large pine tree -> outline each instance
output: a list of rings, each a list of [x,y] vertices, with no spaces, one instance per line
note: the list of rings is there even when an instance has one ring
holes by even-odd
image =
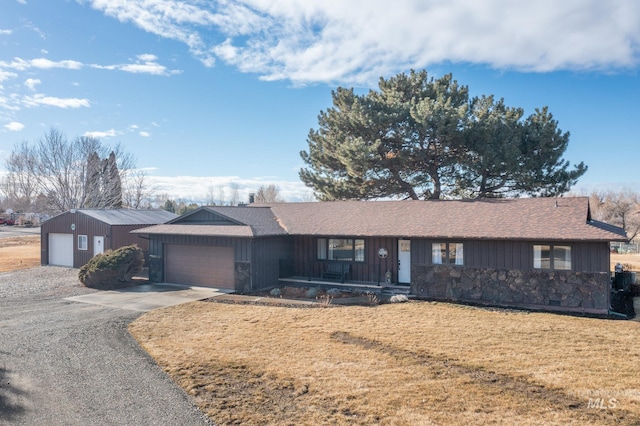
[[[112,151],[109,156],[105,161],[103,176],[105,200],[105,207],[112,208],[122,208],[123,202],[122,185],[119,171],[117,165],[115,153]]]
[[[322,200],[345,199],[368,199],[385,197],[418,199],[499,197],[524,195],[543,196],[560,194],[568,190],[587,169],[583,162],[571,169],[562,157],[567,147],[569,135],[558,129],[557,123],[545,108],[524,119],[522,109],[509,107],[491,97],[470,98],[467,86],[460,86],[449,74],[438,79],[428,78],[426,71],[412,72],[408,75],[402,74],[379,82],[379,89],[360,96],[352,89],[339,88],[333,92],[333,106],[318,116],[319,129],[310,131],[307,142],[310,148],[300,154],[307,167],[300,171],[301,180],[314,190],[317,197]]]
[[[123,202],[122,186],[119,169],[118,170],[115,153],[112,151],[108,157],[101,160],[97,153],[94,151],[87,158],[86,170],[85,193],[85,199],[82,207],[87,208],[122,208]]]

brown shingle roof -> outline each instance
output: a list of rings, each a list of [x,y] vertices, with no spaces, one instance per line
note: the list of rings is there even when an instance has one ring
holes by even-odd
[[[419,237],[475,239],[562,240],[586,241],[626,241],[626,236],[621,229],[589,220],[588,197],[573,197],[568,198],[538,198],[471,200],[462,201],[444,200],[420,201],[378,201],[374,202],[344,201],[313,203],[287,203],[271,205],[272,210],[282,223],[289,234],[300,235]]]
[[[135,233],[243,237],[254,237],[274,235],[362,236],[437,238],[448,239],[497,239],[559,241],[627,241],[627,236],[621,228],[590,220],[588,197],[571,197],[567,198],[537,198],[470,200],[394,201],[347,201],[275,204],[266,206],[212,207],[206,208],[231,219],[237,225],[180,224],[180,217],[169,224],[140,229]]]
[[[236,222],[250,226],[254,236],[273,235],[285,235],[286,233],[280,225],[272,210],[267,207],[255,207],[249,208],[245,206],[208,206],[204,208],[229,218]]]
[[[225,226],[223,225],[201,225],[197,224],[193,225],[169,224],[162,224],[131,231],[131,233],[157,235],[180,235],[203,236],[236,237],[253,237],[254,235],[250,226],[238,225]]]

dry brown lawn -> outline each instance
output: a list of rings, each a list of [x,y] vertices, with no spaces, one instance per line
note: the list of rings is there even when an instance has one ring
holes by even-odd
[[[30,235],[27,236],[0,238],[0,272],[6,272],[14,270],[25,269],[35,267],[40,265],[40,235]]]
[[[640,254],[618,254],[612,253],[610,259],[611,269],[609,270],[613,271],[617,262],[621,263],[621,264],[630,266],[632,271],[640,272]]]
[[[301,308],[196,302],[146,313],[130,326],[131,333],[216,424],[262,425],[267,424],[299,425],[303,424],[404,425],[552,424],[563,425],[640,424],[640,322],[616,321],[548,314],[474,308],[443,303],[416,302],[364,307]]]

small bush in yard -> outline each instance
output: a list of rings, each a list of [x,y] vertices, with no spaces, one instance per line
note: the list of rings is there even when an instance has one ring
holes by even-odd
[[[280,288],[273,288],[272,290],[271,288],[270,295],[273,297],[280,297],[282,294],[282,292]]]
[[[144,255],[142,250],[136,245],[122,247],[115,250],[94,256],[91,260],[80,269],[79,276],[79,281],[87,287],[105,290],[126,287],[130,285],[133,276],[142,270],[144,263]]]
[[[406,302],[409,300],[407,296],[403,294],[396,294],[398,295],[393,295],[390,299],[390,303],[401,303]]]
[[[312,287],[305,291],[305,297],[312,299],[315,298],[318,294],[318,289],[314,287]]]

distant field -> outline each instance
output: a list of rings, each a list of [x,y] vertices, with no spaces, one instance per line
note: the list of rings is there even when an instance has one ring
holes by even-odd
[[[632,266],[632,271],[640,272],[640,254],[619,254],[611,253],[611,269],[613,272],[615,264],[619,262],[624,265],[627,264]]]
[[[15,270],[31,268],[40,265],[40,235],[30,235],[27,236],[0,238],[0,272],[5,272]]]

